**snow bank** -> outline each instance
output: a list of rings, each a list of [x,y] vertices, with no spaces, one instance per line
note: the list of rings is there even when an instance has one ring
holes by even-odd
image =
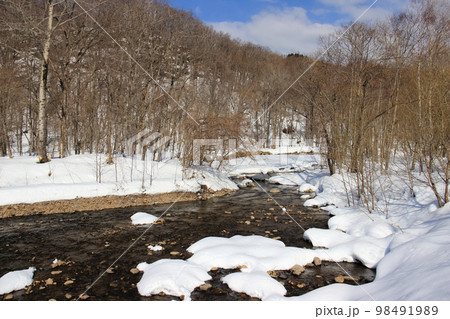
[[[152,224],[158,220],[158,217],[156,217],[150,214],[142,212],[139,212],[131,216],[131,220],[133,225],[141,225]]]
[[[225,283],[233,290],[239,292],[245,293],[252,297],[259,298],[264,301],[274,297],[280,296],[284,296],[287,292],[283,285],[276,280],[269,276],[267,272],[258,272],[244,273],[235,273],[225,276],[221,281]]]
[[[224,169],[229,177],[239,178],[253,176],[251,175],[258,174],[300,172],[316,168],[320,162],[320,155],[257,155],[257,156],[241,158],[236,159],[236,163]]]
[[[312,237],[322,238],[322,246],[329,246],[329,249],[317,249],[313,250],[294,247],[287,247],[280,241],[260,236],[243,236],[237,235],[231,238],[207,237],[193,244],[187,250],[194,255],[186,261],[162,260],[150,265],[142,264],[137,267],[146,272],[138,287],[141,295],[148,295],[158,293],[162,291],[168,294],[178,296],[183,295],[188,296],[188,292],[194,289],[208,279],[207,272],[213,268],[234,269],[240,269],[240,273],[234,273],[221,279],[232,289],[239,292],[244,292],[251,296],[267,300],[284,296],[286,290],[278,281],[270,277],[267,272],[274,270],[287,270],[297,265],[305,265],[312,262],[317,257],[326,261],[360,261],[370,267],[376,265],[384,254],[388,240],[364,238],[355,240],[355,237],[335,230],[330,231],[331,235],[319,230],[313,230],[308,233]]]
[[[335,175],[331,176],[326,176],[320,179],[320,187],[317,189],[320,191],[315,198],[307,200],[304,205],[307,207],[323,207],[332,204],[337,207],[343,207],[347,206],[347,198],[346,189],[341,176],[339,175]]]
[[[299,188],[299,191],[303,193],[312,193],[317,191],[319,189],[315,186],[311,185],[307,183],[303,183]]]
[[[137,286],[139,293],[143,296],[150,296],[162,292],[170,295],[179,297],[184,296],[184,300],[190,300],[190,295],[195,288],[201,285],[206,281],[212,279],[210,275],[201,267],[182,260],[171,260],[163,259],[151,264],[143,263],[139,264],[137,268],[145,273]]]
[[[33,267],[27,268],[29,269],[10,272],[4,275],[0,279],[0,295],[9,293],[14,291],[23,289],[33,283],[33,279],[34,273],[36,269]]]
[[[114,164],[108,166],[104,157],[92,155],[76,155],[61,159],[55,158],[50,163],[38,164],[35,157],[19,156],[12,159],[0,157],[0,206],[5,205],[24,203],[33,203],[45,201],[74,199],[78,197],[86,198],[108,196],[122,196],[132,194],[157,194],[182,191],[197,192],[201,190],[201,185],[205,185],[209,189],[215,191],[226,189],[237,190],[236,184],[219,171],[210,168],[200,167],[189,169],[184,169],[179,160],[168,160],[163,162],[143,161],[126,157],[117,157]]]
[[[269,183],[273,184],[277,184],[289,186],[296,186],[301,184],[305,182],[304,178],[299,174],[295,173],[291,173],[289,174],[282,174],[275,176],[274,176],[269,179]]]
[[[381,176],[375,189],[377,197],[376,207],[380,207],[389,212],[389,219],[378,213],[370,214],[359,206],[345,207],[346,192],[343,188],[343,176],[336,175],[320,179],[319,196],[305,203],[309,206],[333,205],[326,208],[334,216],[328,221],[329,230],[309,229],[304,233],[304,237],[312,242],[315,247],[327,247],[329,256],[342,257],[346,254],[370,267],[377,267],[377,274],[374,282],[357,287],[343,284],[337,284],[324,287],[299,297],[290,298],[290,300],[450,300],[450,280],[448,276],[450,269],[450,204],[437,210],[434,194],[430,189],[422,186],[414,186],[414,198],[406,182],[407,178],[400,176]],[[351,177],[346,176],[349,190],[352,190]]]
[[[276,240],[260,236],[243,236],[237,235],[230,238],[209,237],[201,240],[189,247],[188,251],[194,254],[188,261],[194,264],[200,265],[206,270],[216,267],[227,269],[232,269],[241,268],[241,272],[248,272],[261,271],[266,272],[270,270],[282,270],[289,269],[297,264],[304,265],[311,262],[321,252],[292,247],[286,247],[283,242]]]
[[[381,301],[386,300],[436,300],[448,301],[450,297],[450,252],[450,215],[450,203],[443,208],[439,209],[433,219],[426,222],[427,232],[421,236],[406,242],[394,248],[380,261],[377,267],[377,275],[375,281],[360,287],[338,284],[321,288],[302,296],[293,298],[292,300],[373,300]]]

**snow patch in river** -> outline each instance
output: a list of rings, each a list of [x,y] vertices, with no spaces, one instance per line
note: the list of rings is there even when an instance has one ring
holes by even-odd
[[[137,268],[145,273],[137,286],[139,293],[143,296],[150,296],[162,292],[166,294],[179,297],[184,296],[184,300],[190,300],[190,295],[195,288],[201,285],[206,281],[211,279],[211,277],[204,268],[182,260],[165,260],[163,259],[151,264],[143,263],[139,264]]]
[[[28,269],[15,271],[10,272],[4,275],[0,279],[0,295],[9,293],[14,291],[23,289],[33,283],[33,279],[34,273],[36,269],[33,267],[29,267]]]
[[[133,225],[141,225],[152,224],[158,220],[158,217],[156,217],[150,214],[142,212],[139,212],[130,217]]]

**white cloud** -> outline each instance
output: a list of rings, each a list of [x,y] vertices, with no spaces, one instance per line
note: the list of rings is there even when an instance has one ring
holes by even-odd
[[[329,7],[333,7],[337,10],[337,14],[341,14],[351,19],[355,20],[359,18],[364,22],[380,20],[384,19],[392,15],[396,11],[404,9],[408,2],[408,0],[385,0],[381,1],[369,0],[319,0],[320,2]],[[374,6],[369,11],[362,15],[372,4]],[[339,22],[348,22],[348,21],[340,19]]]
[[[233,37],[249,42],[268,47],[277,52],[285,54],[297,52],[304,54],[312,54],[317,48],[317,43],[319,36],[329,34],[335,30],[334,25],[326,24],[312,23],[309,19],[305,10],[299,7],[287,7],[282,10],[274,9],[271,12],[267,11],[263,11],[253,16],[249,22],[219,22],[210,24],[217,30],[228,33]]]

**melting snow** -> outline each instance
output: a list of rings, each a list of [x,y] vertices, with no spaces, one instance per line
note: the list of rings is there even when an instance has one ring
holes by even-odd
[[[163,292],[169,295],[181,297],[184,296],[184,300],[190,300],[190,294],[195,288],[201,285],[206,281],[211,279],[211,277],[204,268],[187,262],[182,260],[167,260],[163,259],[151,264],[143,263],[139,264],[137,268],[145,273],[137,286],[139,293],[144,296],[149,296]]]
[[[163,250],[163,247],[158,245],[154,246],[150,245],[148,247],[149,250],[154,251],[159,251]]]
[[[33,276],[36,269],[32,267],[28,268],[29,269],[10,272],[4,275],[0,279],[0,295],[9,293],[14,291],[23,289],[33,283]]]
[[[158,220],[158,218],[154,216],[147,213],[141,212],[139,212],[130,217],[133,225],[139,225],[152,224]]]
[[[271,297],[284,296],[287,292],[283,285],[276,280],[271,277],[267,272],[255,271],[257,272],[245,273],[233,273],[224,277],[222,280],[225,283],[233,290],[238,292],[242,292],[252,297],[259,298],[264,301],[270,299]]]

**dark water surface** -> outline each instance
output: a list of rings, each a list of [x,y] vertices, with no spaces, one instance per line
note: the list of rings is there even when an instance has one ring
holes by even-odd
[[[0,277],[9,271],[25,269],[31,266],[36,268],[33,285],[27,289],[13,292],[13,300],[76,300],[132,243],[136,244],[87,292],[88,300],[180,300],[175,297],[161,295],[149,297],[139,296],[136,286],[143,273],[134,274],[129,271],[143,261],[151,263],[163,258],[188,259],[191,255],[185,250],[193,243],[208,236],[229,237],[236,235],[259,235],[274,238],[278,237],[288,246],[311,248],[310,244],[302,239],[303,230],[291,220],[265,192],[257,187],[244,189],[230,195],[205,201],[191,202],[143,207],[70,214],[17,217],[0,220]],[[335,276],[351,274],[360,284],[374,280],[375,272],[359,264],[323,262],[321,266],[310,266],[298,277],[287,271],[277,271],[277,278],[286,288],[289,296],[296,296],[334,282]],[[303,228],[327,228],[328,214],[305,208],[299,194],[289,187],[277,187],[283,191],[277,194],[271,194],[278,203],[287,208],[289,213]],[[220,279],[225,275],[239,270],[219,270],[209,272],[213,277],[210,290],[203,291],[198,288],[192,293],[192,300],[256,300],[244,294],[231,291]],[[170,207],[163,223],[154,225],[141,239],[137,240],[147,227],[131,225],[130,216],[141,210],[159,217]],[[165,248],[160,252],[150,252],[146,246],[159,244]],[[55,267],[51,264],[55,258],[62,261],[61,265]],[[264,183],[265,190],[274,187]],[[345,281],[350,284],[357,284],[351,281]]]

